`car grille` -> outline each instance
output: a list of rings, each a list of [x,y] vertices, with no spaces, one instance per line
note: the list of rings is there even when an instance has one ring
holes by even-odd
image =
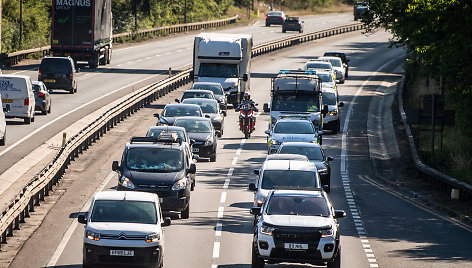
[[[143,235],[127,235],[123,233],[118,235],[110,234],[101,234],[100,237],[101,239],[120,240],[145,240],[147,236]]]
[[[138,187],[143,188],[154,190],[160,191],[164,191],[169,190],[171,186],[169,185],[163,185],[147,184],[138,184]]]
[[[304,228],[302,229],[291,230],[289,229],[277,229],[273,231],[274,243],[313,243],[318,244],[321,236],[320,232],[316,229],[310,228]]]

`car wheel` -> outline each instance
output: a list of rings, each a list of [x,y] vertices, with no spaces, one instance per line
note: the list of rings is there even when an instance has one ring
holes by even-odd
[[[270,27],[271,25],[268,23],[266,23],[266,27]]]
[[[183,211],[182,211],[180,216],[182,220],[183,219],[187,219],[189,218],[189,214],[190,212],[189,210],[190,206],[190,202],[187,206],[187,208]]]
[[[47,113],[46,107],[45,106],[43,110],[41,110],[41,114],[44,115],[48,114]]]
[[[76,85],[73,90],[75,94],[76,92],[77,94],[77,85]]]
[[[251,267],[254,268],[263,268],[265,264],[264,260],[259,257],[257,251],[256,253],[255,245],[253,245],[252,250],[252,258]]]
[[[339,121],[339,119],[333,127],[332,130],[332,134],[337,134],[338,132],[340,123]]]
[[[4,146],[6,143],[6,130],[5,130],[3,138],[0,140],[0,146]]]
[[[216,162],[216,150],[214,153],[210,158],[210,162]]]
[[[195,183],[196,184],[194,179],[191,185],[191,191],[194,191],[195,187]]]
[[[341,248],[340,245],[337,251],[337,254],[334,260],[332,260],[334,261],[327,264],[327,268],[340,268],[341,266]]]
[[[51,105],[50,103],[47,111],[47,113],[51,113]]]
[[[348,77],[348,70],[346,70],[345,79],[349,78]]]
[[[25,119],[24,117],[24,123],[26,124],[30,124],[31,122],[31,118],[30,117],[26,117]]]
[[[282,33],[286,33],[286,29],[285,31],[283,28]]]
[[[35,118],[33,114],[33,117],[31,117],[30,121],[33,122],[35,121]]]

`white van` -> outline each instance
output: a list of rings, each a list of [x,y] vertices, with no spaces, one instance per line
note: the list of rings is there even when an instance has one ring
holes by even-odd
[[[5,114],[5,118],[23,118],[25,123],[28,124],[31,122],[34,122],[35,104],[35,100],[30,77],[26,76],[16,75],[0,75],[0,93],[2,97],[2,104],[3,108],[8,110]]]
[[[4,146],[6,142],[6,123],[4,109],[7,110],[6,108],[0,109],[0,146]],[[2,108],[2,104],[1,93],[0,95],[0,108],[1,106]]]

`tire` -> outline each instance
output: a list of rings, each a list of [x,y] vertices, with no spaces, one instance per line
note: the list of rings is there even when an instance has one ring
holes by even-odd
[[[107,50],[107,59],[106,63],[109,64],[111,63],[112,51],[111,47],[110,49],[109,47]]]
[[[107,61],[108,54],[107,56],[107,54],[108,50],[106,49],[104,53],[103,57],[99,58],[99,65],[106,65]]]
[[[247,139],[251,136],[250,135],[249,133],[245,133],[245,139]]]
[[[41,114],[43,115],[47,115],[48,111],[47,113],[46,105],[42,111],[41,109]]]
[[[348,70],[346,70],[345,79],[349,78],[348,77]]]
[[[340,268],[341,266],[341,247],[339,246],[336,257],[335,258],[333,261],[334,262],[330,262],[327,264],[327,268]]]
[[[98,67],[99,63],[99,56],[97,52],[94,52],[91,59],[90,59],[89,63],[89,67],[93,69]]]
[[[286,30],[282,30],[282,33],[286,33]]]
[[[196,185],[195,181],[196,180],[194,180],[191,185],[191,189],[189,190],[194,191],[195,187],[195,183]]]
[[[260,258],[256,252],[255,247],[257,246],[253,245],[252,250],[252,255],[251,268],[263,268],[265,264],[264,260]]]
[[[47,113],[51,113],[51,104],[50,102],[49,107],[47,111]]]
[[[270,27],[272,25],[270,23],[266,23],[266,27]]]
[[[337,134],[339,130],[340,126],[340,121],[338,120],[332,129],[332,134]]]
[[[187,208],[183,211],[180,214],[180,218],[183,219],[188,219],[189,217],[189,212],[190,204],[188,204]]]
[[[69,90],[69,94],[74,94],[75,91],[73,87],[72,89]]]
[[[216,150],[212,156],[210,156],[210,162],[216,162]]]
[[[33,119],[29,117],[25,117],[27,118],[24,118],[24,123],[26,124],[30,124],[32,120]]]
[[[0,146],[4,146],[6,143],[6,131],[5,129],[4,135],[2,139],[0,139]]]

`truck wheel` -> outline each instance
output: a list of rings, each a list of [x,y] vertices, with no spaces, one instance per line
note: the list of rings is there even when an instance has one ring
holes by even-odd
[[[188,204],[187,208],[183,211],[182,210],[180,217],[181,215],[181,219],[188,219],[189,217],[189,209],[190,205]]]
[[[90,61],[89,62],[89,67],[92,68],[97,68],[99,64],[99,57],[98,52],[94,52]]]
[[[112,55],[112,48],[108,48],[107,51],[107,59],[106,63],[109,64],[110,64]]]
[[[99,58],[99,65],[106,65],[108,55],[107,54],[107,50],[105,50],[103,57]]]

